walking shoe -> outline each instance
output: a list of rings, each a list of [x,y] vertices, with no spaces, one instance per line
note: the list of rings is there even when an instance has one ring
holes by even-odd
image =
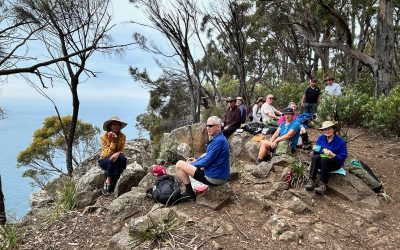
[[[312,145],[310,144],[304,144],[302,147],[303,150],[310,150],[312,147]]]
[[[326,194],[327,190],[327,185],[322,183],[320,183],[322,184],[313,190],[318,194],[322,194],[320,195]]]
[[[109,195],[110,193],[111,185],[112,184],[108,183],[105,182],[103,186],[102,193],[104,195]]]
[[[310,178],[305,186],[305,189],[308,191],[313,191],[315,187],[315,181],[311,179]]]
[[[185,191],[182,195],[182,201],[194,201],[196,200],[196,196],[194,192],[192,191],[193,192],[189,192]]]

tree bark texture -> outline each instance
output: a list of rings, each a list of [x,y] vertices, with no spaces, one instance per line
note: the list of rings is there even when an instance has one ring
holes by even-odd
[[[393,5],[392,0],[380,0],[379,4],[377,20],[376,36],[375,47],[375,57],[377,68],[374,74],[375,79],[376,83],[375,88],[375,95],[377,96],[382,94],[387,95],[393,87],[394,75],[395,72],[394,67],[395,59],[393,25]]]
[[[1,174],[0,177],[0,225],[4,225],[6,222],[5,206],[4,203],[4,196],[2,191]]]

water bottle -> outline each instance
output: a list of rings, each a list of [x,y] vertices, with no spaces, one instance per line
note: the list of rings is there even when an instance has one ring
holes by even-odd
[[[292,172],[289,171],[286,175],[285,180],[286,184],[287,182],[288,188],[291,188],[292,176]]]

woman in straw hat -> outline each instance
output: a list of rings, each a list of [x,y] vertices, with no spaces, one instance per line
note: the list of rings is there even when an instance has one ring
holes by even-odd
[[[108,119],[103,125],[103,129],[106,131],[100,138],[102,147],[99,163],[100,167],[106,171],[107,171],[107,177],[104,183],[103,190],[103,194],[107,195],[111,190],[111,186],[119,177],[123,171],[126,167],[127,162],[127,158],[123,154],[125,146],[126,136],[121,131],[127,124],[119,119],[118,117],[114,116]]]
[[[347,156],[347,150],[345,142],[340,136],[336,135],[335,131],[337,124],[331,121],[325,121],[319,129],[323,131],[323,134],[317,139],[316,144],[313,148],[314,150],[314,154],[312,160],[310,172],[310,178],[308,182],[305,187],[307,191],[314,191],[319,194],[325,194],[327,190],[327,186],[329,179],[331,171],[337,170],[342,167]],[[317,174],[319,169],[321,169],[320,178],[320,184],[318,187],[316,180]]]

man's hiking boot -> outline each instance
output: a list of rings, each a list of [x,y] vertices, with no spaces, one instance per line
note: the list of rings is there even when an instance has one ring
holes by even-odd
[[[194,201],[196,200],[196,196],[194,192],[195,191],[189,192],[186,190],[182,195],[182,201]]]
[[[308,191],[313,191],[315,187],[315,181],[311,179],[310,178],[305,186],[305,189]]]
[[[110,183],[106,183],[106,181],[103,186],[102,193],[104,195],[109,195],[110,193],[111,188],[111,184]]]
[[[326,194],[327,190],[327,185],[322,183],[320,184],[322,185],[320,185],[316,188],[314,190],[317,194],[321,194],[322,195]]]
[[[312,145],[310,144],[304,144],[302,147],[303,150],[308,150],[312,149]]]

